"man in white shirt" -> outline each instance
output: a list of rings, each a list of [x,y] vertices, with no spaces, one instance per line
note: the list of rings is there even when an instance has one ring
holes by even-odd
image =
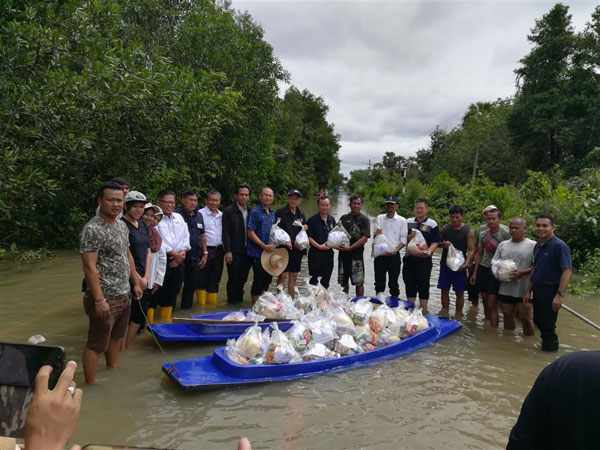
[[[390,296],[398,297],[400,292],[398,283],[401,267],[401,262],[399,251],[406,245],[408,230],[406,219],[396,213],[398,206],[398,197],[395,195],[388,195],[385,200],[385,205],[386,213],[376,217],[376,227],[375,240],[381,240],[377,236],[382,235],[386,244],[390,251],[376,257],[374,262],[375,278],[375,288],[377,295],[385,291],[386,275],[389,277],[388,282]]]
[[[223,270],[223,260],[224,256],[223,239],[223,214],[219,209],[221,198],[221,194],[215,190],[209,191],[205,200],[206,206],[200,210],[202,216],[204,221],[204,227],[206,243],[208,254],[208,259],[204,267],[200,270],[199,279],[199,289],[207,291],[207,302],[216,304],[219,286]]]
[[[158,193],[157,205],[164,211],[163,219],[159,223],[157,227],[158,231],[162,238],[164,249],[168,258],[166,270],[162,287],[157,291],[156,295],[160,306],[159,317],[162,319],[170,319],[173,308],[176,304],[176,298],[182,287],[184,272],[184,262],[187,251],[191,249],[188,227],[182,216],[174,211],[175,207],[175,193],[170,190],[164,190]]]

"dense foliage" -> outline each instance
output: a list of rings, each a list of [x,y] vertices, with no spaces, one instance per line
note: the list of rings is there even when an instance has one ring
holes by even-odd
[[[326,119],[327,105],[312,94],[291,89],[282,101],[278,96],[278,82],[288,81],[288,75],[263,37],[263,29],[247,14],[233,10],[227,1],[193,0],[50,0],[24,2],[9,0],[0,3],[0,140],[0,247],[62,247],[74,244],[79,230],[95,209],[95,188],[99,182],[121,175],[129,180],[134,188],[152,196],[165,187],[178,191],[192,187],[204,193],[213,186],[221,191],[226,202],[237,182],[246,182],[255,187],[274,182],[275,192],[283,192],[301,182],[305,191],[336,184],[339,179],[338,137]],[[316,166],[326,168],[315,177],[287,176],[286,171],[302,167],[306,172]]]
[[[468,109],[459,125],[450,131],[437,128],[432,132],[429,146],[417,152],[417,162],[421,170],[420,180],[428,182],[444,170],[461,182],[468,182],[478,170],[498,184],[524,181],[527,176],[527,169],[537,171],[550,169],[558,163],[567,176],[574,176],[589,165],[596,148],[600,147],[600,5],[596,8],[583,31],[575,33],[567,6],[557,4],[535,24],[528,38],[532,46],[530,53],[521,59],[516,71],[517,93],[511,98],[473,104]],[[473,170],[478,149],[476,171]]]

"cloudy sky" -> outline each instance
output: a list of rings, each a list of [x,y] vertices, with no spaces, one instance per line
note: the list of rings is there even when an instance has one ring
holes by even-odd
[[[543,0],[527,1],[444,1],[414,0],[376,1],[332,0],[328,1],[246,0],[232,0],[235,8],[248,11],[264,27],[266,40],[272,44],[276,55],[291,75],[291,84],[321,96],[330,107],[328,117],[341,137],[340,157],[344,174],[380,160],[386,151],[409,156],[428,144],[428,134],[438,125],[449,130],[459,123],[469,104],[478,101],[490,101],[513,94],[515,86],[514,68],[530,48],[526,38],[535,21],[549,11],[556,2]],[[569,6],[576,32],[582,30],[599,0],[562,1]]]

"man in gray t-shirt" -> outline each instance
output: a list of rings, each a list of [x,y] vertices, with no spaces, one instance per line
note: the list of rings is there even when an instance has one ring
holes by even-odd
[[[534,332],[533,319],[533,312],[531,304],[524,305],[523,300],[533,267],[533,252],[536,242],[525,237],[526,223],[524,219],[518,217],[512,219],[509,224],[510,240],[500,242],[491,262],[503,260],[510,260],[515,262],[517,269],[510,273],[511,281],[500,281],[499,295],[498,299],[502,304],[504,319],[504,329],[509,330],[515,330],[515,319],[517,308],[523,327],[523,334],[532,336]]]

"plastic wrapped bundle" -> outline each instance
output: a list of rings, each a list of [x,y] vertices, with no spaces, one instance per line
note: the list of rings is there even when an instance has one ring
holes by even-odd
[[[316,343],[304,353],[303,352],[302,359],[305,361],[317,361],[329,359],[338,357],[339,355],[332,351],[322,344]]]
[[[382,308],[377,308],[371,313],[369,320],[369,324],[371,328],[375,333],[379,333],[386,327],[387,323],[387,316]]]
[[[287,331],[286,335],[290,343],[291,343],[295,350],[301,353],[311,346],[313,342],[312,333],[304,325],[297,321],[294,321],[292,327]]]
[[[371,302],[368,298],[362,298],[355,302],[352,308],[352,316],[353,322],[357,325],[363,325],[368,323],[372,312],[373,312],[373,306]]]
[[[422,234],[419,230],[416,230],[416,234],[410,241],[407,246],[407,250],[406,250],[409,255],[422,255],[424,252],[428,252],[428,246],[426,241]]]
[[[451,244],[450,244],[447,255],[446,262],[447,267],[451,270],[455,272],[459,270],[461,266],[465,263],[465,257],[462,251],[458,250]]]
[[[297,248],[301,250],[306,250],[309,246],[309,238],[300,219],[298,219],[293,222],[293,225],[297,226],[302,228],[300,232],[296,235],[295,242]]]
[[[244,312],[240,311],[236,311],[226,315],[222,320],[227,321],[247,321],[246,316]]]
[[[408,316],[409,314],[409,312],[405,309],[402,307],[395,307],[397,308],[392,308],[392,312],[393,311],[397,322],[398,322],[403,318]]]
[[[238,354],[249,360],[253,359],[259,355],[261,351],[262,339],[261,329],[255,324],[254,326],[248,327],[236,342],[236,349]]]
[[[273,329],[268,350],[265,356],[265,362],[268,364],[286,364],[292,362],[297,362],[301,361],[301,357],[296,351],[293,346],[289,341],[287,337],[282,331],[278,329],[277,323],[272,324]]]
[[[333,315],[331,319],[335,330],[338,335],[347,335],[356,336],[356,329],[352,320],[344,311],[341,307],[337,307],[333,309]]]
[[[282,309],[283,305],[272,293],[266,292],[259,297],[254,305],[253,304],[252,310],[257,313],[267,318],[273,319],[277,319],[279,316],[279,311]]]
[[[238,353],[235,339],[229,339],[226,344],[225,355],[232,361],[238,364],[248,365],[249,363],[247,359]]]
[[[291,239],[288,233],[280,227],[279,228],[280,219],[272,226],[269,235],[269,245],[276,247],[285,246],[291,248],[292,244],[291,243]]]
[[[504,259],[500,259],[496,260],[492,260],[492,271],[495,276],[501,281],[511,281],[510,274],[514,271],[518,269],[517,265],[514,260]]]
[[[342,245],[347,247],[350,246],[350,236],[348,232],[340,225],[333,227],[333,229],[329,232],[326,244],[329,248],[339,249]]]
[[[373,240],[372,255],[375,258],[379,257],[388,253],[394,253],[395,249],[388,241],[386,237],[382,234],[378,234]]]
[[[336,344],[335,348],[335,352],[339,353],[341,357],[344,356],[361,353],[362,349],[355,341],[353,337],[349,335],[342,335]]]

